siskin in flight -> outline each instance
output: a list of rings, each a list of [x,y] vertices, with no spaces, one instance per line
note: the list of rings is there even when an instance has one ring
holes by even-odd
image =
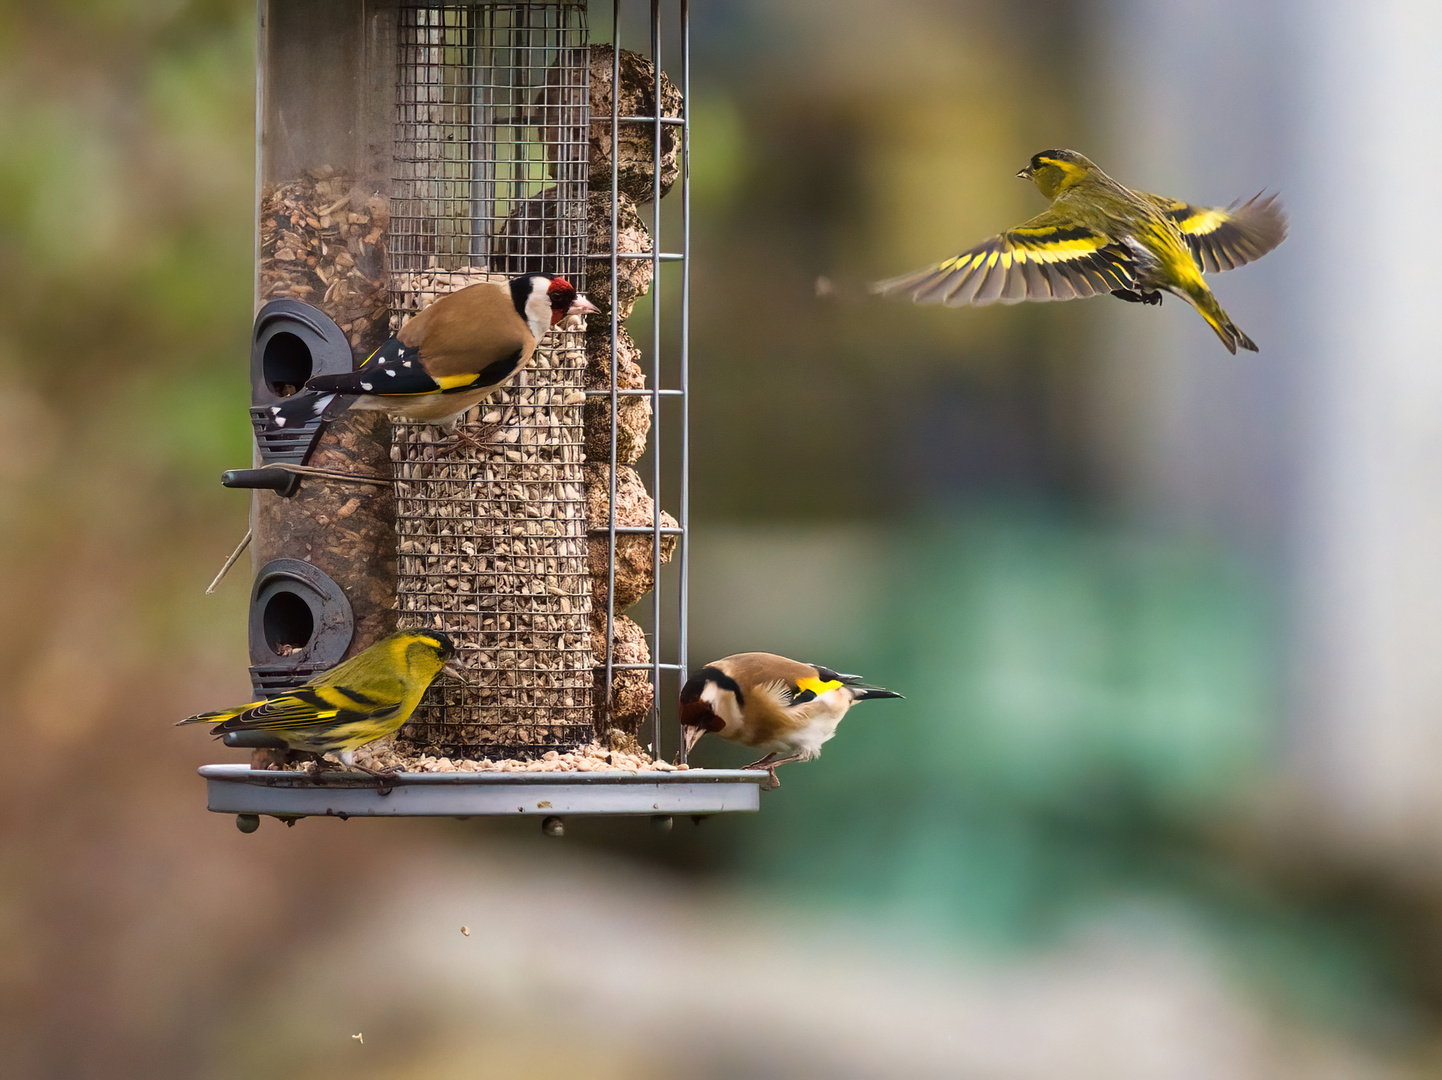
[[[283,741],[289,749],[324,754],[333,751],[346,766],[374,772],[354,763],[355,750],[400,728],[410,717],[427,688],[443,669],[460,676],[461,670],[451,658],[455,649],[448,635],[432,631],[398,631],[305,684],[271,699],[189,717],[177,724],[213,723],[212,735],[220,736],[233,731],[262,731]]]
[[[383,411],[399,419],[439,424],[449,422],[496,391],[529,362],[537,346],[553,326],[569,316],[599,311],[564,278],[539,273],[522,275],[503,282],[480,282],[441,297],[404,324],[397,336],[384,343],[354,372],[310,378],[303,392],[269,408],[268,426],[274,430],[294,426],[319,416],[331,421],[350,408]]]
[[[1259,196],[1227,208],[1207,208],[1123,187],[1081,154],[1061,148],[1038,153],[1016,176],[1032,180],[1052,205],[1036,217],[940,264],[873,285],[874,291],[889,295],[907,293],[916,303],[958,306],[1084,298],[1106,292],[1130,302],[1160,304],[1163,289],[1190,303],[1233,354],[1239,347],[1257,352],[1257,345],[1230,320],[1202,278],[1203,271],[1224,271],[1257,259],[1279,245],[1286,236],[1286,218],[1275,196]]]
[[[714,732],[731,741],[766,751],[766,755],[746,768],[765,768],[773,774],[778,765],[817,758],[823,744],[832,738],[841,719],[855,702],[879,698],[901,698],[900,694],[864,684],[859,676],[840,674],[828,668],[802,663],[774,654],[757,652],[731,655],[707,665],[685,683],[681,693],[680,716],[687,753],[706,732]]]

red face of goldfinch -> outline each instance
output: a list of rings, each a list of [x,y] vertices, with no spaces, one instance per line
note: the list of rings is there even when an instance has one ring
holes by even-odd
[[[557,277],[551,281],[547,291],[551,306],[551,325],[554,326],[568,316],[596,313],[600,310],[580,293],[565,278]]]

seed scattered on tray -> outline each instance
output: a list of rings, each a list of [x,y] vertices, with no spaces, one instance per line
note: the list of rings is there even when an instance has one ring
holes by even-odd
[[[643,772],[667,772],[687,770],[688,766],[653,759],[632,741],[630,750],[617,750],[595,743],[565,752],[549,751],[534,760],[526,761],[507,758],[474,760],[457,755],[449,756],[427,753],[398,742],[388,747],[365,747],[356,752],[356,762],[374,769],[393,769],[405,773],[493,773],[530,772],[553,773],[584,772],[612,772],[636,774]],[[309,767],[304,761],[285,766],[289,771],[304,771]]]

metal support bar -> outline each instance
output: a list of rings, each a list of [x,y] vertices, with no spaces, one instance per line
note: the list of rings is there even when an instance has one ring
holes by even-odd
[[[656,391],[649,389],[618,389],[617,394],[622,397],[651,397],[654,393],[664,397],[681,397],[685,392],[678,389],[663,389]],[[610,397],[611,390],[589,390],[585,391],[586,397]]]
[[[689,139],[689,2],[678,0],[682,101],[681,116],[662,117],[662,0],[650,0],[650,60],[654,69],[654,116],[620,115],[620,57],[621,33],[619,0],[613,0],[611,118],[612,180],[610,252],[591,252],[594,258],[609,258],[611,274],[611,385],[605,392],[612,405],[610,509],[606,529],[611,575],[607,593],[605,677],[609,689],[617,672],[636,668],[650,671],[654,700],[651,716],[650,751],[658,758],[664,757],[671,737],[681,743],[673,706],[663,694],[663,674],[684,676],[688,636],[689,420],[689,261],[690,239]],[[614,657],[615,607],[614,563],[618,536],[649,535],[653,538],[652,571],[655,584],[649,605],[651,662],[644,665],[619,665]],[[614,418],[622,398],[644,396],[651,400],[651,466],[646,480],[654,499],[650,526],[618,527],[616,519],[617,428]],[[618,253],[620,123],[651,124],[655,194],[650,203],[651,252]],[[621,261],[645,260],[651,264],[650,346],[649,387],[639,391],[618,388],[616,343],[619,329],[616,300]],[[661,189],[663,136],[671,131],[680,136],[679,163],[683,229],[678,250],[664,250]],[[680,310],[679,385],[663,390],[663,303],[662,265],[680,263],[681,277],[677,298]],[[677,527],[662,526],[663,481],[678,464],[667,452],[666,438],[679,439],[680,501]],[[679,558],[679,587],[663,581],[661,571],[662,540],[676,539]],[[662,414],[662,398],[677,400],[681,411]]]

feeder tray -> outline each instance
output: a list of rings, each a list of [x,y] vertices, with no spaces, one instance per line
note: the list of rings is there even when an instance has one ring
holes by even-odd
[[[254,770],[243,764],[204,765],[199,771],[207,781],[208,807],[212,812],[270,816],[287,819],[311,816],[348,817],[419,816],[454,817],[491,816],[692,815],[759,810],[759,789],[770,781],[764,770],[693,769],[671,772],[558,773],[550,772],[443,773],[402,773],[387,782],[388,794],[370,777],[315,780],[303,772]]]

